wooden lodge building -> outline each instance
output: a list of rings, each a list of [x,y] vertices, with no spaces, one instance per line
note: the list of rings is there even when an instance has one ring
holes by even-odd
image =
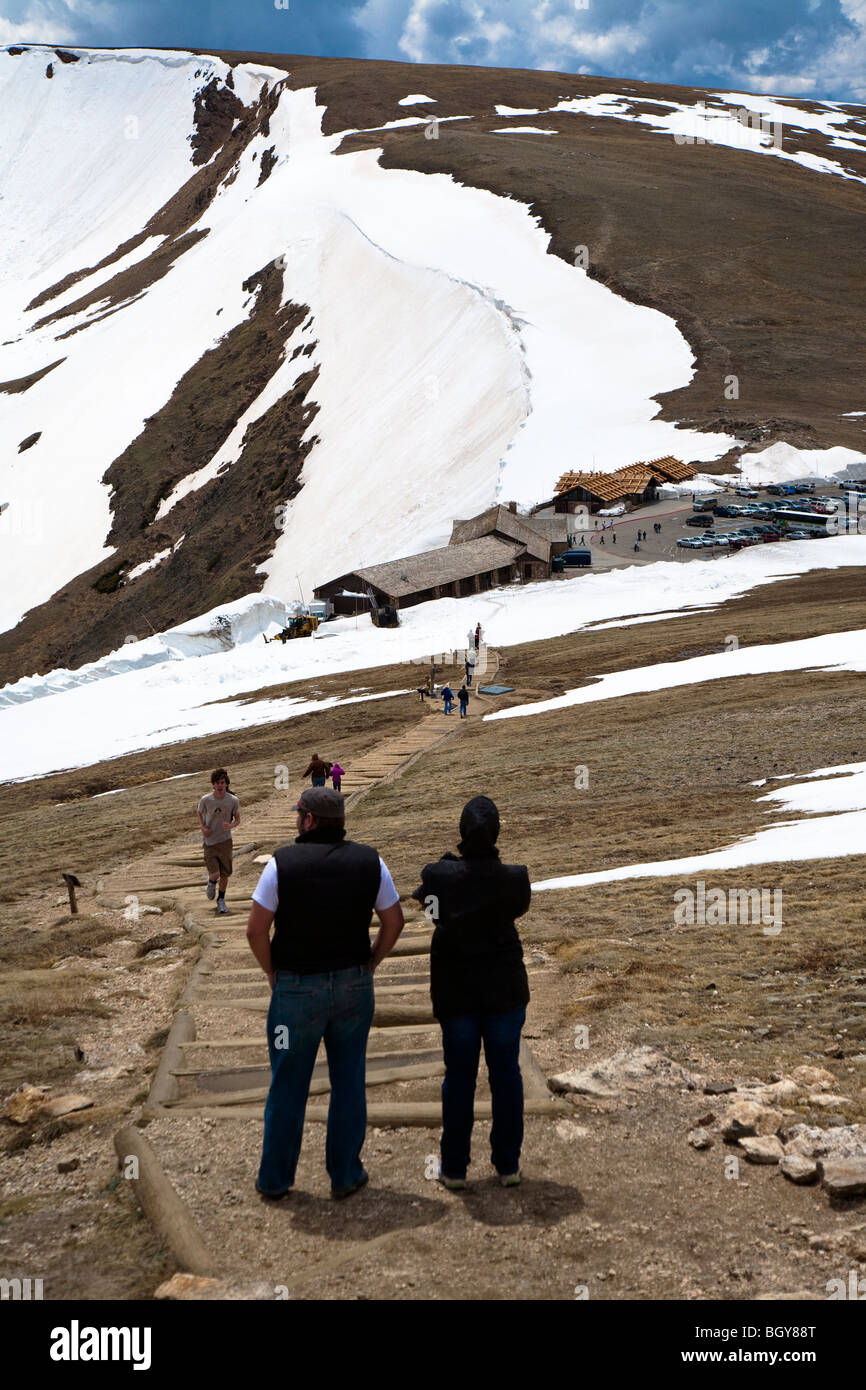
[[[534,518],[518,515],[515,502],[507,506],[495,506],[468,521],[454,521],[448,546],[378,565],[364,567],[324,583],[313,590],[317,599],[331,599],[336,613],[353,614],[368,611],[370,592],[379,606],[405,607],[439,598],[467,596],[512,583],[528,583],[551,577],[551,558],[567,547],[567,517]]]
[[[666,456],[646,462],[638,462],[611,472],[571,472],[563,474],[557,483],[552,504],[556,513],[569,513],[577,506],[586,506],[591,513],[601,509],[623,504],[627,509],[646,505],[657,499],[659,485],[684,482],[696,476],[696,469],[671,456]],[[550,502],[541,505],[550,507]]]

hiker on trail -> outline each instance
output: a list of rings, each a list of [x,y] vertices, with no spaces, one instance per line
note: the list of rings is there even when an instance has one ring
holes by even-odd
[[[482,634],[482,630],[480,622],[478,622],[474,634],[474,645],[476,652],[478,651],[480,644]]]
[[[444,702],[444,711],[445,715],[449,715],[453,708],[454,697],[453,692],[447,683],[440,693],[441,697]]]
[[[600,538],[600,544],[604,545],[605,543],[605,537],[603,533]]]
[[[331,767],[330,775],[331,775],[333,789],[338,792],[341,790],[341,785],[342,777],[346,771],[340,766],[338,762],[334,762]]]
[[[640,548],[639,544],[636,541],[634,544],[634,550],[635,552],[639,552]]]
[[[457,693],[457,697],[459,704],[459,714],[460,718],[466,718],[468,713],[469,693],[464,683]]]
[[[431,995],[434,1014],[441,1026],[446,1072],[442,1087],[442,1119],[440,1182],[448,1189],[464,1189],[470,1158],[476,1081],[482,1040],[488,1069],[493,1113],[490,1156],[504,1187],[520,1183],[520,1154],[523,1136],[523,1090],[519,1062],[520,1037],[530,996],[520,940],[514,921],[530,908],[531,886],[526,866],[502,865],[495,845],[500,825],[496,804],[481,795],[467,802],[460,819],[460,858],[450,852],[422,869],[421,884],[412,896],[423,903],[436,903],[430,961]]]
[[[240,824],[239,799],[229,792],[229,776],[225,768],[218,768],[211,773],[212,793],[201,798],[197,810],[203,842],[204,860],[208,876],[206,895],[210,901],[217,895],[216,911],[221,914],[227,914],[225,895],[228,879],[232,872],[232,829]]]
[[[331,771],[331,764],[319,758],[318,754],[314,753],[307,768],[302,775],[304,778],[311,776],[312,787],[324,787],[327,779]]]
[[[471,686],[473,676],[475,673],[477,659],[474,650],[470,649],[467,654],[466,663],[466,686]]]
[[[615,545],[616,541],[616,534],[614,529],[612,536],[612,541]]]
[[[346,839],[344,796],[328,788],[305,789],[297,804],[297,838],[270,858],[254,891],[247,929],[247,942],[273,987],[266,1026],[272,1077],[265,1109],[263,1147],[256,1187],[263,1198],[277,1200],[292,1190],[301,1145],[306,1103],[319,1044],[324,1039],[330,1085],[325,1161],[334,1198],[348,1197],[369,1181],[360,1157],[366,1134],[366,1046],[374,1010],[373,972],[392,949],[403,929],[403,913],[391,874],[375,848]],[[381,925],[371,948],[369,929],[374,909]]]

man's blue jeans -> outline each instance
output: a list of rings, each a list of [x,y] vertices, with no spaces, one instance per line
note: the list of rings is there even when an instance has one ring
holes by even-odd
[[[360,1156],[366,1133],[366,1097],[365,1078],[366,1046],[374,1009],[373,977],[367,965],[313,976],[278,971],[266,1022],[272,1079],[265,1109],[263,1153],[256,1187],[268,1195],[280,1195],[293,1186],[302,1139],[305,1109],[318,1046],[324,1038],[331,1087],[326,1146],[326,1165],[333,1189],[353,1187],[365,1176]]]
[[[446,1072],[442,1087],[443,1130],[441,1142],[441,1165],[444,1175],[451,1178],[465,1178],[470,1159],[471,1139],[474,1115],[474,1099],[481,1044],[483,1040],[492,1101],[493,1121],[490,1138],[492,1164],[501,1175],[519,1171],[523,1129],[523,1090],[519,1062],[520,1037],[527,1010],[523,1007],[504,1013],[464,1014],[440,1020]]]

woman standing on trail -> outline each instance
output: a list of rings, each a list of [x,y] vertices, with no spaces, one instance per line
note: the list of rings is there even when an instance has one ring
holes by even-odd
[[[516,1186],[521,1181],[520,1154],[523,1137],[523,1090],[519,1062],[520,1039],[530,995],[520,939],[514,922],[530,906],[531,886],[526,866],[502,865],[495,844],[499,831],[499,812],[491,799],[479,795],[465,805],[460,820],[459,857],[451,853],[425,866],[413,897],[432,910],[434,925],[430,960],[432,1009],[441,1026],[446,1073],[442,1087],[443,1123],[439,1180],[450,1190],[464,1189],[469,1165],[477,1072],[483,1040],[492,1101],[491,1159],[503,1186]]]

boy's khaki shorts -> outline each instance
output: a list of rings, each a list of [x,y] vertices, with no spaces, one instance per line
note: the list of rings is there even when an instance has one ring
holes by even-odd
[[[232,840],[230,839],[212,845],[205,842],[203,848],[205,866],[210,876],[219,875],[230,876],[232,872]]]

